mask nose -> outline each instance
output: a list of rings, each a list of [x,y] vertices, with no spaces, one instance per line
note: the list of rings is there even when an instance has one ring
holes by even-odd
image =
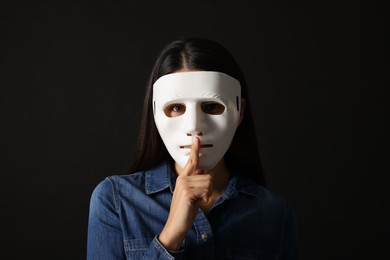
[[[202,112],[197,106],[190,106],[189,108],[188,106],[184,115],[184,120],[183,122],[184,126],[184,130],[187,136],[200,136],[204,135]]]

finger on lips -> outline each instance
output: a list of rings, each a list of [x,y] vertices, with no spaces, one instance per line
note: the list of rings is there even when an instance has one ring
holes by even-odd
[[[188,161],[184,169],[183,174],[184,172],[186,176],[187,175],[200,174],[197,172],[201,171],[197,169],[197,166],[199,158],[199,150],[200,142],[199,138],[196,137],[193,142],[191,148],[191,150]]]

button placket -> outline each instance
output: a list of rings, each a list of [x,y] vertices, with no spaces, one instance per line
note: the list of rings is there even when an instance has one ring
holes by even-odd
[[[197,234],[199,243],[203,244],[204,243],[209,243],[213,241],[213,234],[210,223],[209,222],[205,215],[200,208],[194,222],[194,226]]]

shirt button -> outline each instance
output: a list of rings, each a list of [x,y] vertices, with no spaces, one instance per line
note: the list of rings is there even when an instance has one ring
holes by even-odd
[[[207,241],[208,236],[206,236],[208,235],[204,233],[201,235],[201,239],[204,241]]]

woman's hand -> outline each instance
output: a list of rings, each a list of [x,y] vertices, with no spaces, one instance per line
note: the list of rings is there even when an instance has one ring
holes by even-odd
[[[186,235],[191,227],[199,208],[203,204],[207,204],[212,193],[212,179],[210,175],[204,173],[204,171],[198,168],[200,139],[196,137],[191,147],[189,159],[184,168],[177,178],[170,209],[167,221],[159,237],[160,243],[168,250],[172,251],[179,250]]]

